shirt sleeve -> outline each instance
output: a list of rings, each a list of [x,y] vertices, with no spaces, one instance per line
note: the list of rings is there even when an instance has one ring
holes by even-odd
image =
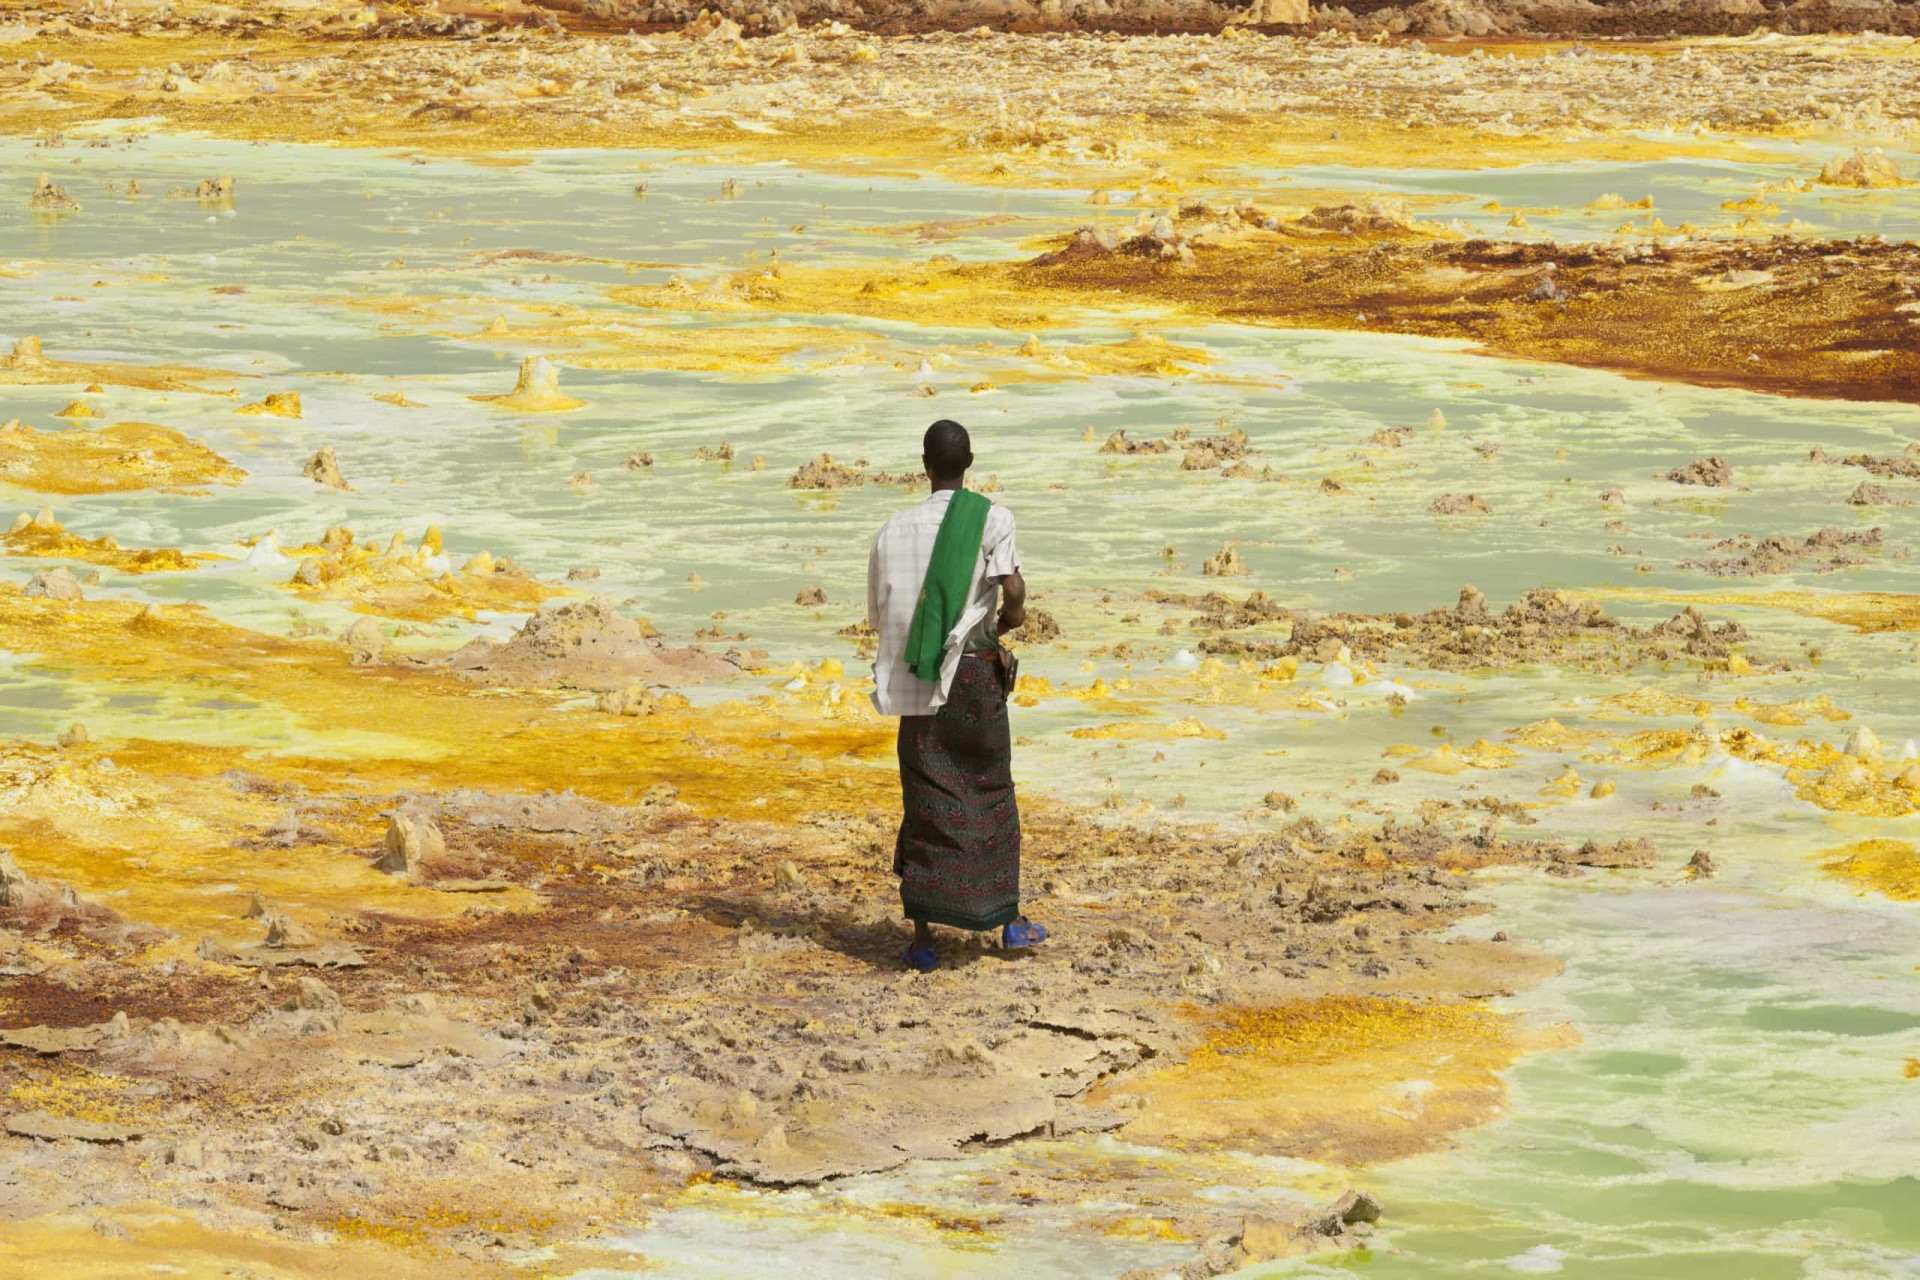
[[[991,513],[989,533],[990,541],[983,549],[985,564],[984,577],[989,580],[998,580],[1018,571],[1021,567],[1017,550],[1014,519],[1010,511],[996,505]]]
[[[883,614],[883,581],[880,537],[876,537],[870,552],[867,591],[867,625],[877,631],[880,627]]]

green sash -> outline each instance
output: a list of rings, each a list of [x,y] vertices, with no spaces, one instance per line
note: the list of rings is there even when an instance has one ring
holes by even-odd
[[[991,503],[988,499],[967,489],[954,490],[936,537],[925,579],[910,626],[905,655],[910,669],[916,677],[933,683],[939,680],[947,639],[970,602],[970,590]]]

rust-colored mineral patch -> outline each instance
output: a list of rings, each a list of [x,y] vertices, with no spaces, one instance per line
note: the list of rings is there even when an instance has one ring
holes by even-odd
[[[1831,243],[1778,236],[1754,243],[1719,241],[1560,245],[1479,240],[1424,242],[1400,238],[1355,248],[1287,240],[1278,232],[1211,243],[1195,237],[1185,258],[1112,252],[1055,253],[1006,271],[1005,283],[1042,298],[1055,290],[1064,303],[1101,291],[1154,303],[1187,315],[1287,327],[1384,332],[1470,340],[1490,353],[1611,369],[1634,375],[1803,396],[1920,402],[1920,353],[1899,285],[1920,271],[1920,248],[1904,243]],[[1165,243],[1183,236],[1176,226]]]

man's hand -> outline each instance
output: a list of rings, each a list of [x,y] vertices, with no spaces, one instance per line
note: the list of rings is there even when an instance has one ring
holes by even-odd
[[[997,622],[997,634],[1003,635],[1020,627],[1026,620],[1026,585],[1020,572],[1016,570],[1001,579],[1002,603]]]

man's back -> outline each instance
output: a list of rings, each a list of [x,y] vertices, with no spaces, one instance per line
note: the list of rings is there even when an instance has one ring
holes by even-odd
[[[874,667],[874,706],[885,715],[912,716],[932,714],[945,702],[960,655],[967,647],[992,647],[1000,580],[1019,568],[1012,513],[997,505],[989,511],[966,608],[953,633],[963,639],[947,649],[939,683],[921,680],[909,670],[905,653],[908,634],[937,536],[954,491],[942,490],[890,519],[875,540],[869,563],[868,622],[878,633],[879,642]]]

